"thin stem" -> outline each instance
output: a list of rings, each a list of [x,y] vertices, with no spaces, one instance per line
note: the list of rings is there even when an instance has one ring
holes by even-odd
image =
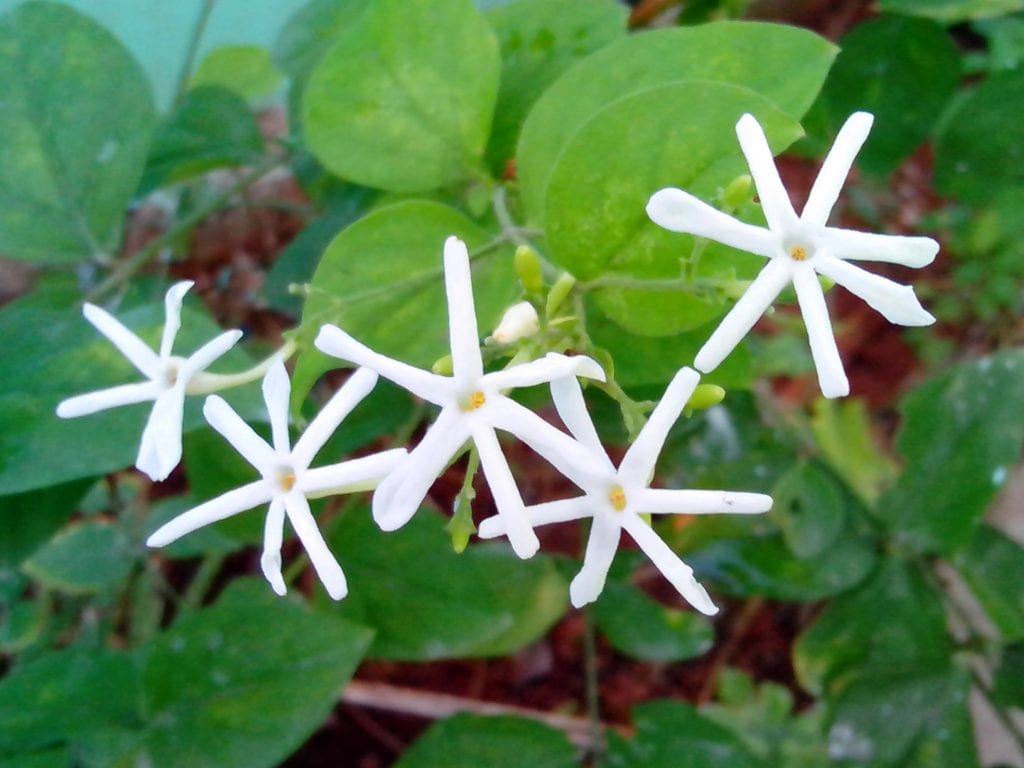
[[[279,350],[251,368],[235,374],[219,374],[203,372],[194,376],[188,389],[188,394],[198,395],[211,393],[246,384],[263,378],[275,361],[279,358],[283,361],[287,360],[297,351],[297,344],[293,341],[288,341]]]
[[[667,293],[683,293],[701,297],[710,297],[723,292],[726,286],[726,282],[718,279],[700,279],[689,281],[683,278],[659,279],[648,279],[623,276],[611,275],[576,284],[580,290],[586,292],[604,288],[615,288]],[[729,281],[730,285],[736,281]]]
[[[598,659],[596,641],[596,628],[594,620],[589,609],[584,609],[584,633],[583,637],[584,651],[584,666],[586,693],[586,700],[590,737],[589,764],[591,768],[599,768],[604,758],[605,747],[600,708]]]
[[[226,558],[223,553],[210,553],[204,557],[201,563],[181,600],[179,616],[196,609],[200,607],[203,600],[208,594],[213,581],[219,572]]]
[[[217,0],[205,0],[193,29],[179,75],[174,102],[175,106],[179,105],[187,92],[189,83],[196,61],[201,41],[213,9]]]

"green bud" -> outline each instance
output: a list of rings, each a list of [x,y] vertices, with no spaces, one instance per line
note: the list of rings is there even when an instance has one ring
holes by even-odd
[[[696,388],[686,405],[687,410],[701,410],[709,408],[722,402],[727,392],[720,386],[708,384],[700,384]]]
[[[548,294],[545,307],[546,316],[551,317],[557,312],[571,292],[575,285],[576,281],[574,277],[565,271],[558,279],[553,286]]]
[[[751,176],[745,174],[735,178],[728,184],[723,193],[722,198],[723,204],[727,209],[734,210],[749,202],[752,198],[753,185]]]
[[[451,376],[453,373],[453,362],[450,354],[442,357],[433,363],[432,370],[435,374],[446,376]]]
[[[477,531],[470,514],[457,512],[448,523],[447,528],[451,539],[453,550],[458,554],[462,554],[465,550],[467,546],[471,535]],[[462,499],[460,497],[460,507],[462,503]]]
[[[819,273],[818,275],[818,279],[823,291],[827,292],[835,285],[835,281],[828,277]]]
[[[541,262],[536,252],[528,246],[522,245],[517,248],[514,258],[515,271],[525,291],[530,294],[536,294],[541,292],[544,286]]]

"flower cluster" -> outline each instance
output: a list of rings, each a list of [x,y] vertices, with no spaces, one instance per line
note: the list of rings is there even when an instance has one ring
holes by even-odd
[[[585,405],[580,379],[604,381],[606,372],[592,358],[554,353],[497,371],[485,372],[472,290],[469,253],[461,239],[449,237],[443,253],[452,375],[422,370],[375,352],[336,326],[324,325],[314,343],[321,351],[358,367],[292,445],[288,432],[289,380],[281,356],[271,362],[262,383],[272,440],[266,443],[222,398],[211,394],[202,409],[207,420],[259,474],[259,479],[183,513],[152,534],[147,543],[158,548],[212,522],[268,503],[261,568],[276,593],[285,593],[280,551],[287,517],[331,597],[341,599],[348,592],[344,575],[310,514],[309,498],[373,489],[372,518],[384,532],[402,528],[418,510],[436,477],[470,444],[477,454],[498,513],[481,524],[481,538],[505,536],[518,556],[529,559],[540,548],[535,526],[590,517],[591,526],[582,569],[571,582],[570,599],[577,608],[598,598],[624,529],[684,598],[705,615],[718,610],[691,570],[654,531],[648,514],[753,514],[768,511],[773,500],[759,493],[651,488],[657,460],[668,434],[698,386],[701,374],[687,366],[679,370],[617,467],[605,451]],[[665,188],[652,195],[646,211],[662,227],[715,240],[768,258],[768,263],[698,353],[693,367],[710,373],[740,341],[788,282],[794,284],[824,395],[843,396],[849,389],[828,319],[819,273],[852,291],[893,322],[919,326],[933,321],[908,288],[849,264],[849,258],[922,266],[933,260],[938,246],[929,238],[874,235],[829,227],[826,222],[855,156],[870,130],[872,116],[858,112],[845,123],[812,189],[801,216],[797,217],[781,182],[763,131],[751,115],[743,116],[736,130],[754,179],[768,225],[765,229],[735,220],[682,190]],[[79,416],[119,405],[154,400],[136,466],[154,479],[164,479],[181,458],[182,405],[186,394],[214,391],[218,380],[202,371],[238,341],[239,331],[225,332],[187,358],[171,356],[183,296],[192,284],[184,281],[167,291],[165,328],[158,355],[104,310],[86,304],[85,315],[149,380],[71,398],[57,406],[60,417]],[[372,390],[381,375],[441,410],[413,450],[398,448],[311,469],[313,459],[346,417]],[[499,430],[523,442],[582,490],[581,496],[527,506],[498,439]],[[504,345],[538,333],[538,317],[531,304],[512,306],[490,339]],[[509,397],[510,390],[547,383],[565,432]]]

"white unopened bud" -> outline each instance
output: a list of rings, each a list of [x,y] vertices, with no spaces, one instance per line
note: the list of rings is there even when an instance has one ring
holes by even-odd
[[[531,303],[525,301],[516,304],[507,309],[490,339],[501,344],[509,344],[535,334],[539,329],[539,321],[537,312]]]

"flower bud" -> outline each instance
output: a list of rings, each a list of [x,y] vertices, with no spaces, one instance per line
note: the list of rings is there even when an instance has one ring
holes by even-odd
[[[522,245],[517,248],[514,258],[515,271],[523,287],[527,293],[540,293],[543,288],[543,282],[542,267],[537,253],[530,246]]]
[[[502,317],[498,326],[490,338],[494,341],[501,344],[508,344],[533,335],[539,330],[539,320],[538,315],[533,305],[525,301],[516,304],[508,308]]]
[[[442,357],[433,363],[432,368],[434,374],[446,376],[451,376],[453,372],[453,361],[450,354]]]
[[[551,317],[556,313],[570,293],[575,285],[575,278],[570,274],[566,272],[560,276],[550,291],[547,297],[545,311],[547,316]]]
[[[685,406],[689,410],[701,410],[709,408],[720,403],[724,399],[726,392],[722,387],[716,385],[704,384],[700,384],[696,388]]]
[[[725,209],[734,210],[749,202],[752,198],[753,184],[751,176],[745,174],[735,178],[728,184],[723,193],[722,199]]]

